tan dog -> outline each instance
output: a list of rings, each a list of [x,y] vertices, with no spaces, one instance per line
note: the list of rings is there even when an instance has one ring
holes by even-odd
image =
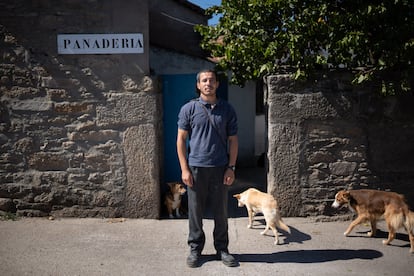
[[[250,188],[242,193],[233,195],[238,201],[238,206],[241,207],[245,206],[248,212],[249,222],[247,227],[252,229],[253,219],[254,215],[261,212],[264,216],[266,222],[266,226],[263,232],[259,233],[263,235],[271,228],[274,234],[275,238],[274,244],[278,244],[278,233],[276,227],[277,227],[289,233],[290,233],[290,229],[287,225],[282,222],[278,208],[277,202],[272,195],[262,192],[254,188]]]
[[[354,227],[366,221],[369,221],[371,225],[371,231],[367,233],[370,237],[375,235],[377,229],[376,224],[378,219],[384,218],[386,222],[389,232],[387,240],[383,240],[383,244],[387,245],[395,238],[396,232],[399,228],[404,227],[408,233],[411,245],[410,252],[414,254],[414,213],[410,211],[407,204],[405,203],[404,196],[393,192],[388,192],[375,190],[364,189],[360,190],[343,190],[338,192],[335,197],[332,207],[336,208],[347,205],[357,213],[357,218],[353,221],[351,223],[343,235],[347,236],[352,231]]]
[[[181,199],[182,195],[186,192],[184,185],[178,182],[169,182],[171,183],[167,183],[170,189],[166,194],[164,204],[166,205],[168,212],[170,218],[174,218],[173,213],[174,209],[176,213],[176,217],[180,218],[181,216],[179,211],[181,204]]]

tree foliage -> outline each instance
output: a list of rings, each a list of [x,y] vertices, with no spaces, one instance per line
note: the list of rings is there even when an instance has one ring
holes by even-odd
[[[364,0],[222,0],[222,4],[205,10],[210,15],[217,14],[221,15],[218,25],[212,26],[196,26],[196,30],[202,35],[202,48],[210,52],[212,57],[218,59],[218,69],[232,71],[232,83],[242,85],[249,80],[254,80],[269,74],[290,70],[296,79],[309,77],[317,69],[332,69],[343,68],[354,72],[354,83],[362,83],[368,80],[379,80],[382,85],[382,93],[393,93],[410,90],[413,85],[412,81],[414,50],[414,0],[388,0],[384,1]]]

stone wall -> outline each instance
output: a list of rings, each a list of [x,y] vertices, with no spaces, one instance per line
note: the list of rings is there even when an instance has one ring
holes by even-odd
[[[157,218],[160,212],[159,191],[161,129],[161,94],[156,81],[148,77],[148,5],[147,1],[50,1],[35,1],[12,0],[0,2],[0,211],[15,212],[19,215],[36,216],[71,216],[134,217]],[[57,55],[56,35],[65,33],[144,33],[144,54],[90,55]]]
[[[368,188],[394,191],[404,194],[410,206],[414,207],[414,146],[414,113],[413,109],[414,99],[412,94],[401,97],[382,98],[370,87],[355,87],[350,84],[350,77],[344,73],[333,73],[326,77],[310,83],[295,82],[286,75],[269,76],[266,80],[266,93],[268,140],[268,192],[274,195],[279,201],[283,215],[288,216],[328,215],[339,213],[330,207],[337,191],[341,189],[353,189]]]

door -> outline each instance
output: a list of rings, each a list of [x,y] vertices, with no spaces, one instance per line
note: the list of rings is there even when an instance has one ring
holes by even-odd
[[[196,74],[182,74],[180,75],[162,75],[163,105],[164,146],[164,162],[163,166],[164,178],[164,183],[174,181],[181,181],[181,171],[176,150],[177,124],[178,114],[182,105],[191,100],[198,97],[196,90]],[[220,78],[220,85],[217,91],[217,95],[227,101],[227,79],[223,78],[222,81]]]

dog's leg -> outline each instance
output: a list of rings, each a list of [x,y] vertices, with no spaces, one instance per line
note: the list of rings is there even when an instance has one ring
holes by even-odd
[[[413,253],[414,253],[414,235],[413,233],[414,229],[408,229],[407,232],[409,233],[410,247],[410,251],[408,252]]]
[[[344,233],[345,236],[348,236],[351,231],[352,231],[354,227],[361,223],[365,220],[365,217],[363,216],[359,216],[352,222],[351,223],[347,229]]]
[[[414,253],[414,228],[413,230],[412,226],[409,221],[409,218],[407,218],[405,225],[404,223],[404,228],[405,228],[409,236],[410,244],[410,253]]]
[[[371,237],[375,236],[377,228],[377,224],[376,219],[371,219],[370,221],[371,227],[371,231],[366,233],[368,234],[367,235],[370,237]]]
[[[169,207],[168,210],[168,217],[170,218],[174,218],[174,215],[172,214],[173,212],[172,208]]]
[[[181,218],[181,216],[179,210],[179,206],[178,206],[175,211],[176,211],[176,216],[177,218]]]
[[[259,233],[262,235],[264,235],[269,229],[270,228],[268,223],[266,221],[266,224],[265,229],[261,232]]]
[[[382,243],[385,245],[389,245],[392,240],[394,240],[396,234],[396,230],[394,229],[392,225],[387,222],[388,229],[389,231],[388,235],[388,239],[387,240],[383,240]]]
[[[394,239],[397,231],[399,227],[401,227],[403,224],[404,217],[402,213],[397,213],[392,211],[384,213],[384,217],[388,228],[389,233],[388,234],[388,239],[381,242],[385,245],[391,244],[389,243]]]
[[[269,212],[264,212],[264,213],[266,224],[264,231],[263,231],[259,234],[264,235],[269,229],[269,228],[271,229],[274,235],[275,239],[274,244],[278,244],[279,243],[278,238],[278,234],[275,223],[275,218],[271,215],[270,216]],[[274,213],[270,213],[272,214]]]
[[[409,236],[410,244],[410,253],[414,253],[414,212],[408,211],[408,212],[405,216],[405,220],[403,224]]]
[[[397,210],[390,209],[390,210],[385,212],[384,216],[388,229],[389,233],[388,234],[388,239],[381,242],[385,245],[391,244],[389,243],[394,239],[396,235],[396,232],[400,227],[404,225],[405,217],[403,213],[398,210]]]
[[[252,228],[253,222],[254,213],[253,210],[252,210],[249,208],[247,208],[248,214],[248,223],[247,228]]]
[[[410,243],[410,253],[414,253],[414,212],[409,211],[406,218],[406,228],[409,235]]]
[[[167,203],[167,208],[169,216],[169,218],[174,218],[173,214],[173,210],[169,203]]]
[[[275,245],[279,244],[278,233],[277,229],[276,229],[275,225],[271,225],[270,227],[274,235],[275,239],[274,243]]]

